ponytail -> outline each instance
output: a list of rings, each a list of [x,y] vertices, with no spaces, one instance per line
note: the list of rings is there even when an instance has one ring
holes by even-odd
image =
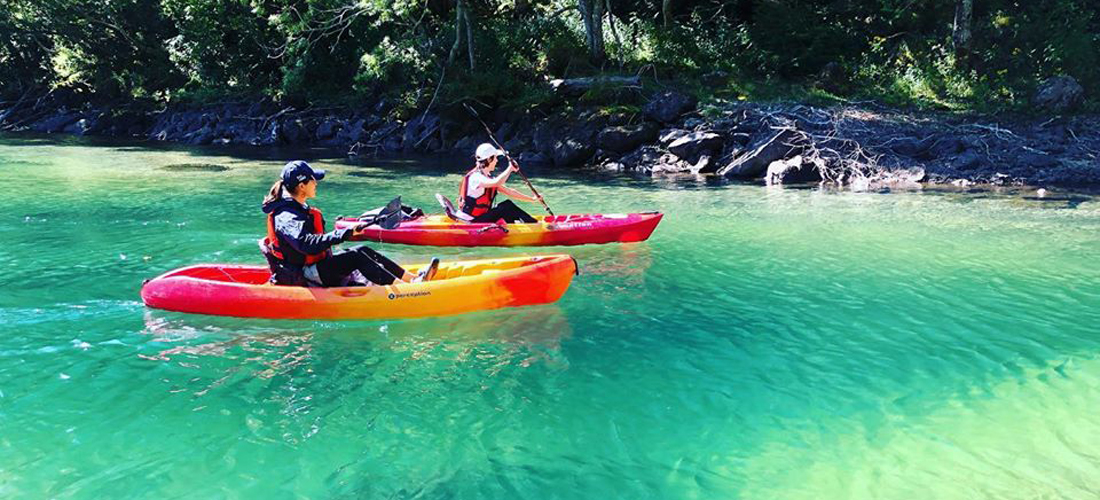
[[[284,188],[282,179],[275,182],[272,186],[269,192],[264,199],[263,202],[264,205],[271,203],[278,200],[282,198],[282,192]]]

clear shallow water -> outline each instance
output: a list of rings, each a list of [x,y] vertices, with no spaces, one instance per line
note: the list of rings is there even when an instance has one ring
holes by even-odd
[[[553,305],[424,320],[343,323],[258,321],[146,311],[137,294],[142,280],[183,265],[211,261],[260,263],[255,243],[263,228],[258,203],[283,162],[207,155],[213,152],[57,143],[0,138],[0,162],[9,195],[0,221],[0,496],[11,498],[785,498],[1096,498],[1100,493],[1100,202],[1065,204],[1008,197],[949,194],[861,194],[685,184],[662,190],[641,179],[538,177],[538,185],[557,212],[663,210],[667,217],[647,244],[572,248],[583,269],[564,299]],[[378,206],[397,193],[416,206],[434,207],[433,193],[455,191],[460,172],[426,162],[321,163],[332,171],[315,203],[331,217]],[[526,249],[444,249],[375,245],[401,261],[534,251]],[[181,162],[229,166],[225,172],[163,168]]]

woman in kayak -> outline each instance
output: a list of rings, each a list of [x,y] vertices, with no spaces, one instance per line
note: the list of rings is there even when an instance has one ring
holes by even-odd
[[[507,222],[536,223],[536,219],[520,208],[509,199],[493,207],[493,201],[498,191],[511,198],[529,202],[539,202],[540,198],[525,195],[504,185],[510,175],[518,169],[514,164],[510,165],[500,174],[495,177],[490,177],[497,164],[497,157],[505,153],[486,142],[477,147],[475,154],[476,166],[464,176],[460,189],[459,198],[462,211],[473,218],[470,222],[495,222],[502,219]]]
[[[438,267],[439,259],[433,259],[431,265],[419,275],[413,275],[391,260],[366,246],[361,246],[333,253],[332,247],[360,234],[360,228],[325,231],[323,218],[320,211],[307,205],[305,201],[316,196],[318,181],[324,178],[325,171],[311,168],[305,161],[293,161],[286,164],[281,175],[263,201],[262,209],[267,216],[267,237],[261,246],[272,269],[272,282],[279,285],[316,286],[330,287],[359,284],[360,277],[374,284],[386,285],[398,282],[430,281]]]

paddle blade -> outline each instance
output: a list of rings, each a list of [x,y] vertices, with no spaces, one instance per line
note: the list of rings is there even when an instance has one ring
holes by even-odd
[[[377,224],[385,229],[394,229],[403,221],[401,198],[399,195],[386,205],[378,215]]]

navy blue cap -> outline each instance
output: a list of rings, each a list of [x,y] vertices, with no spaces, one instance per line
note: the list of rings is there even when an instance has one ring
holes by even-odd
[[[322,180],[326,174],[325,170],[319,169],[313,169],[307,162],[300,160],[296,160],[287,163],[282,171],[281,179],[284,185],[291,189],[304,182],[311,179]]]

